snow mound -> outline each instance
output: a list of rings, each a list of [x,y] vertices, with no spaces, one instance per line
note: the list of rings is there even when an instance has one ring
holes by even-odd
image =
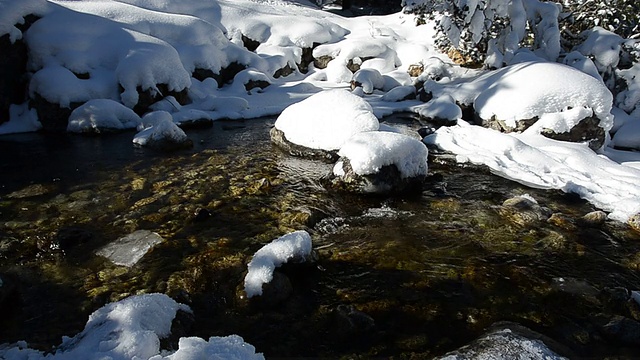
[[[42,16],[49,10],[49,3],[45,0],[22,0],[20,1],[4,1],[0,2],[0,37],[8,33],[10,42],[13,43],[22,38],[23,34],[15,25],[24,23],[24,17],[31,14]]]
[[[597,207],[610,213],[608,218],[625,222],[632,216],[640,212],[640,185],[637,180],[640,175],[640,170],[627,166],[621,165],[595,153],[584,144],[562,142],[550,139],[534,134],[504,134],[460,121],[458,126],[440,128],[433,134],[426,137],[423,141],[457,155],[457,162],[469,162],[487,166],[496,174],[532,187],[546,189],[559,189],[565,192],[577,194]]]
[[[346,140],[356,133],[379,130],[379,123],[373,112],[371,105],[358,96],[352,94],[345,90],[329,90],[314,95],[300,102],[287,107],[280,115],[275,123],[275,127],[284,133],[288,141],[303,146],[314,149],[331,150],[339,149]]]
[[[305,231],[295,231],[279,238],[266,245],[257,251],[248,265],[248,272],[244,281],[245,291],[248,298],[258,295],[262,295],[262,285],[270,282],[273,278],[273,272],[275,268],[290,261],[303,261],[310,255],[312,248],[312,243],[310,235]]]
[[[508,126],[515,128],[518,120],[532,119],[548,113],[562,113],[569,109],[580,107],[590,109],[600,121],[600,126],[607,132],[612,126],[612,117],[610,113],[613,99],[611,92],[597,79],[573,68],[562,64],[543,62],[524,62],[487,73],[474,80],[445,85],[430,81],[425,84],[425,90],[437,97],[449,95],[460,104],[473,105],[477,114],[484,120],[496,119],[504,121]],[[565,120],[561,115],[558,120]]]
[[[104,130],[113,130],[134,129],[141,125],[142,121],[140,117],[130,109],[119,103],[108,99],[95,99],[87,102],[73,111],[70,116],[67,131],[79,133],[99,133]]]
[[[171,360],[215,358],[216,355],[226,359],[265,359],[261,354],[256,354],[254,347],[246,343],[239,336],[213,337],[207,342],[199,338],[180,338],[179,349],[173,354],[160,353],[160,339],[170,335],[172,322],[179,310],[191,312],[190,307],[178,303],[165,294],[144,294],[130,297],[104,306],[91,314],[82,332],[71,338],[65,336],[62,343],[53,354],[45,356],[42,352],[27,348],[25,343],[21,342],[14,346],[0,349],[0,358],[8,360],[37,360],[41,359],[62,360],[72,359],[99,360],[105,359],[122,360],[140,359]]]
[[[426,176],[428,168],[427,164],[428,150],[422,142],[409,136],[392,132],[372,131],[357,134],[350,138],[339,150],[338,155],[342,157],[348,158],[354,172],[359,175],[367,175],[376,173],[384,166],[395,165],[400,172],[402,178],[414,177],[422,175]],[[343,175],[342,164],[340,160],[334,167],[333,173],[338,176]]]
[[[352,87],[357,86],[361,86],[365,94],[369,94],[373,93],[374,89],[383,89],[385,84],[385,80],[379,71],[375,69],[366,68],[362,68],[355,72],[351,80]]]
[[[173,121],[173,118],[171,114],[165,111],[155,111],[145,115],[142,120],[145,127],[147,127],[134,136],[133,143],[140,146],[153,146],[154,143],[168,142],[169,143],[179,144],[188,141],[188,138],[184,131],[177,126]]]

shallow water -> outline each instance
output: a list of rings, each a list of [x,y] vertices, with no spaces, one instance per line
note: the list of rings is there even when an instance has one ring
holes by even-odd
[[[626,290],[640,289],[640,237],[621,223],[607,222],[600,226],[585,226],[578,220],[594,208],[571,195],[527,188],[493,175],[478,167],[453,165],[443,156],[431,156],[429,179],[423,193],[408,197],[380,197],[345,194],[325,189],[322,180],[333,165],[289,157],[270,144],[268,132],[275,119],[262,119],[214,123],[213,128],[187,131],[195,145],[192,150],[167,154],[132,147],[131,132],[98,137],[58,136],[33,134],[0,137],[0,271],[4,284],[0,289],[0,343],[24,340],[43,350],[59,344],[61,335],[73,335],[82,329],[89,313],[106,303],[137,293],[164,292],[193,307],[196,320],[182,335],[210,336],[237,333],[268,357],[428,357],[445,353],[475,338],[494,322],[515,321],[554,339],[566,356],[629,356],[638,353],[638,344],[622,342],[601,329],[614,315],[640,320],[640,309],[627,299]],[[316,263],[282,269],[294,288],[287,298],[276,304],[249,304],[238,295],[248,259],[264,244],[291,230],[306,229],[312,234],[317,255]],[[165,239],[131,269],[113,265],[93,253],[100,247],[140,228],[157,232]],[[551,213],[562,213],[563,222],[533,221],[500,207],[506,199],[527,193]],[[418,120],[396,116],[387,121],[408,131],[422,126]]]

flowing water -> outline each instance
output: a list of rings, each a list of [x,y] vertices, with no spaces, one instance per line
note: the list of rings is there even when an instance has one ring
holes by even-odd
[[[191,150],[168,154],[132,147],[132,133],[92,137],[30,134],[0,137],[0,327],[0,343],[27,340],[31,346],[46,350],[60,343],[61,335],[71,336],[82,330],[89,314],[106,303],[139,293],[163,292],[192,307],[195,320],[175,331],[179,335],[208,336],[238,334],[269,357],[424,358],[439,355],[468,343],[498,321],[516,322],[552,338],[560,352],[578,357],[631,356],[638,353],[637,339],[623,339],[606,325],[620,318],[640,320],[640,309],[629,297],[628,290],[640,289],[640,237],[623,224],[608,221],[601,225],[581,221],[582,216],[596,209],[583,201],[560,192],[531,189],[493,175],[479,167],[453,165],[445,155],[430,156],[430,175],[423,193],[400,198],[347,194],[326,189],[322,181],[333,165],[290,157],[270,144],[268,133],[274,118],[215,123],[212,128],[188,131],[196,146]],[[257,249],[288,231],[307,229],[314,240],[315,263],[286,267],[272,297],[250,302],[243,298],[241,289],[246,264]],[[119,267],[94,254],[97,249],[140,228],[157,232],[165,239],[132,268]],[[515,211],[502,205],[506,199],[525,194],[534,198],[543,209]],[[418,120],[396,116],[387,121],[408,131],[421,127]]]

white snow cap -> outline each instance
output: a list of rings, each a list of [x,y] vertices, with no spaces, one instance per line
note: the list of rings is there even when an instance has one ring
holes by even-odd
[[[428,150],[422,142],[406,135],[391,132],[373,131],[356,134],[345,143],[337,154],[348,159],[355,173],[359,175],[373,174],[379,171],[383,166],[396,165],[403,178],[427,175]],[[334,166],[334,174],[338,176],[342,175],[342,160]]]
[[[273,279],[273,272],[276,267],[293,260],[299,261],[303,261],[310,255],[312,248],[312,243],[310,235],[305,231],[295,231],[279,238],[264,246],[256,252],[248,265],[248,271],[244,281],[245,291],[248,298],[258,295],[262,295],[262,285],[268,283]]]
[[[476,111],[481,118],[487,120],[493,117],[502,121],[514,128],[517,120],[531,119],[549,113],[561,113],[571,108],[589,108],[600,120],[600,126],[607,131],[613,126],[611,111],[613,98],[611,93],[601,81],[571,67],[557,63],[541,62],[524,62],[487,73],[472,81],[459,82],[453,85],[444,85],[430,81],[425,84],[425,90],[430,91],[437,97],[447,94],[461,104],[473,104]]]
[[[173,118],[171,114],[165,111],[155,111],[145,115],[142,119],[143,124],[146,128],[136,134],[132,142],[143,147],[153,141],[157,141],[163,139],[170,139],[177,143],[185,141],[187,137],[186,133],[173,122]]]
[[[236,360],[264,359],[263,355],[255,352],[255,348],[236,335],[224,337],[211,337],[208,342],[199,338],[179,338],[179,349],[173,354],[160,350],[160,339],[170,335],[172,322],[178,310],[191,312],[190,307],[178,303],[165,294],[144,294],[130,297],[104,306],[91,314],[82,332],[71,338],[65,337],[55,353],[46,356],[40,351],[27,348],[25,343],[21,342],[12,347],[0,348],[0,358],[8,360],[42,360],[46,359],[55,360],[101,360],[105,359],[122,360],[140,359],[167,360],[215,359],[220,358]]]
[[[104,130],[136,129],[142,122],[141,118],[134,112],[130,109],[119,103],[108,99],[94,99],[87,102],[74,110],[70,116],[67,131],[79,133],[89,133],[94,132],[98,133]]]
[[[41,16],[45,14],[49,8],[49,3],[45,0],[22,0],[18,1],[0,1],[0,37],[8,33],[11,44],[22,38],[22,33],[15,25],[24,23],[24,17],[31,14]]]
[[[295,144],[315,149],[336,150],[340,148],[345,141],[355,134],[361,132],[378,130],[379,123],[373,112],[371,105],[361,98],[345,90],[340,89],[325,91],[314,95],[300,102],[287,107],[280,115],[275,123],[275,127],[283,132],[288,140]]]

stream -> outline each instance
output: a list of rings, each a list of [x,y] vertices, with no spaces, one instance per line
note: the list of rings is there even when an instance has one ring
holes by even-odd
[[[584,222],[583,215],[598,210],[572,194],[529,188],[494,175],[482,167],[454,164],[446,154],[430,154],[428,178],[423,193],[401,197],[364,196],[326,189],[322,181],[333,165],[292,157],[272,145],[268,136],[275,117],[240,121],[216,121],[211,128],[187,130],[195,148],[168,154],[132,146],[132,133],[109,134],[98,137],[44,134],[4,135],[0,141],[0,344],[26,340],[31,347],[46,351],[82,330],[90,313],[105,304],[136,294],[162,292],[191,307],[194,313],[174,335],[205,337],[238,334],[268,358],[317,356],[327,358],[428,358],[445,354],[476,339],[493,324],[505,321],[518,323],[553,340],[557,352],[568,357],[632,357],[640,352],[640,337],[622,336],[638,331],[622,320],[640,321],[640,306],[630,299],[629,291],[640,290],[640,235],[626,225],[608,220],[598,224]],[[284,266],[275,293],[254,303],[243,298],[242,285],[247,262],[261,246],[293,230],[307,230],[312,236],[316,257],[312,263]],[[115,265],[95,253],[100,247],[137,230],[150,230],[165,238],[131,268]],[[532,219],[531,214],[502,206],[505,200],[521,195],[535,200],[552,219]],[[408,115],[397,114],[384,121],[409,133],[425,125]],[[176,346],[169,339],[165,347]]]

